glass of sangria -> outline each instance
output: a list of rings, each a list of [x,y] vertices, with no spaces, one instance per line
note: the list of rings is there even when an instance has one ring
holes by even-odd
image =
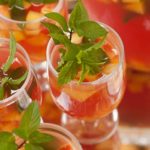
[[[149,120],[150,112],[150,62],[149,56],[150,52],[150,44],[146,41],[149,41],[150,37],[150,0],[91,0],[93,1],[84,0],[85,4],[89,10],[91,17],[97,20],[102,21],[108,24],[112,27],[118,32],[122,39],[124,43],[127,61],[127,87],[124,99],[120,106],[119,110],[121,123],[122,127],[123,140],[125,137],[125,141],[131,143],[149,145],[150,141],[150,118]]]
[[[3,2],[4,1],[0,2],[0,37],[4,37],[8,39],[10,30],[14,35],[18,43],[22,45],[26,50],[29,55],[31,60],[34,65],[35,63],[35,68],[39,76],[38,76],[43,86],[42,88],[44,89],[47,87],[44,84],[44,80],[46,83],[46,79],[45,68],[46,64],[44,63],[46,58],[46,48],[49,38],[48,31],[43,26],[40,21],[48,21],[44,15],[52,11],[61,13],[63,16],[67,17],[67,11],[66,7],[65,0],[52,0],[48,2],[43,3],[37,2],[33,3],[29,1],[25,0],[23,0],[21,4],[17,4],[17,2],[11,6],[7,3]]]
[[[11,44],[9,39],[0,38],[0,131],[11,131],[19,125],[23,112],[26,108],[33,100],[38,101],[39,104],[41,104],[42,96],[40,85],[37,80],[36,76],[34,72],[28,55],[23,47],[18,44],[16,46],[16,52],[14,53],[14,57],[12,57],[12,51],[10,51],[10,47],[14,47],[12,48],[15,49],[15,43]],[[11,58],[11,63],[9,63],[9,70],[5,65],[8,59],[10,60]]]
[[[54,124],[44,123],[40,125],[39,130],[41,132],[49,135],[52,136],[52,141],[48,142],[49,143],[45,143],[41,146],[43,146],[44,150],[52,150],[50,149],[57,150],[82,150],[82,149],[78,141],[69,131],[64,128],[63,128],[60,126]],[[16,142],[19,148],[19,150],[24,150],[23,143],[22,145],[23,141],[18,138]]]
[[[124,92],[125,86],[125,68],[124,53],[123,44],[119,36],[113,29],[103,23],[99,23],[107,30],[108,33],[105,44],[103,45],[103,49],[108,55],[110,60],[108,64],[106,64],[102,70],[102,72],[95,75],[91,75],[85,77],[84,81],[78,84],[77,78],[80,76],[79,71],[75,79],[66,84],[60,86],[58,83],[58,73],[56,70],[58,63],[60,59],[60,53],[59,49],[62,48],[62,45],[55,45],[52,39],[49,41],[47,49],[47,59],[48,65],[49,81],[51,92],[52,97],[54,101],[59,108],[65,112],[62,116],[62,125],[68,129],[79,139],[82,144],[94,144],[102,141],[108,138],[113,135],[116,130],[118,118],[117,110],[113,110],[117,107],[121,100]],[[79,41],[74,36],[75,41]]]

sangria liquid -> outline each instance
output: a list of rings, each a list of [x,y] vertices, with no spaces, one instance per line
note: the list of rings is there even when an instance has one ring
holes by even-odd
[[[18,79],[20,77],[27,71],[28,71],[28,75],[27,77],[28,79],[29,77],[28,82],[26,82],[27,78],[24,82],[17,86],[13,87],[7,84],[5,86],[5,96],[3,100],[0,100],[0,131],[11,131],[19,125],[23,112],[23,111],[28,105],[32,100],[37,100],[39,103],[40,105],[41,101],[41,90],[34,75],[33,74],[32,69],[29,75],[29,69],[26,61],[24,56],[20,53],[16,52],[16,55],[14,59],[13,63],[9,69],[8,73],[7,71],[6,73],[14,79]],[[9,55],[8,47],[6,46],[7,47],[3,46],[5,47],[0,47],[0,69],[2,66],[6,61]],[[2,71],[0,74],[0,77],[2,77]]]
[[[62,86],[59,86],[57,82],[57,77],[53,71],[54,70],[49,70],[49,80],[51,91],[52,97],[54,101],[58,106],[58,107],[69,115],[76,118],[91,121],[101,118],[109,114],[113,109],[117,107],[120,102],[121,99],[123,94],[125,84],[124,81],[124,66],[122,66],[118,67],[119,59],[119,50],[115,50],[120,46],[113,47],[115,46],[111,43],[115,42],[110,40],[108,43],[108,40],[104,46],[103,44],[103,48],[107,55],[108,55],[110,60],[108,64],[106,64],[102,70],[102,72],[96,75],[87,75],[83,83],[79,84],[77,80],[80,75],[80,72],[78,76],[77,74],[76,80],[71,81],[69,84],[66,84]],[[53,46],[52,51],[50,55],[50,59],[52,64],[55,68],[57,68],[57,64],[59,60],[60,56],[58,51],[61,46]],[[110,75],[111,73],[111,77],[108,80],[103,82],[103,80],[99,81],[100,79],[105,77],[106,75]],[[122,89],[119,88],[121,87]]]
[[[127,61],[127,87],[124,99],[120,106],[119,110],[121,123],[131,126],[137,126],[150,127],[150,118],[149,120],[150,112],[150,46],[149,42],[150,36],[150,0],[94,0],[90,1],[88,0],[84,0],[85,4],[87,7],[92,18],[106,23],[112,27],[118,32],[122,39],[124,43]]]
[[[45,52],[48,41],[50,37],[49,36],[48,32],[41,23],[42,21],[46,21],[46,19],[44,16],[45,14],[50,12],[54,10],[60,12],[62,15],[67,17],[67,12],[66,5],[64,0],[59,0],[58,2],[47,4],[30,3],[25,0],[24,1],[24,9],[17,7],[10,8],[6,5],[0,5],[0,37],[9,37],[9,32],[11,31],[14,35],[16,39],[16,41],[22,45],[27,51],[33,63],[39,63],[45,60]]]

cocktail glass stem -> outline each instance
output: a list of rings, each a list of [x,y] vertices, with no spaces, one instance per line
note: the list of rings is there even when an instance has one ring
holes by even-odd
[[[118,125],[118,111],[115,109],[113,112],[103,118],[92,121],[88,121],[76,119],[67,115],[66,113],[63,113],[61,120],[62,126],[66,128],[74,134],[79,140],[81,144],[90,145],[100,143],[107,140],[108,139],[116,132]]]

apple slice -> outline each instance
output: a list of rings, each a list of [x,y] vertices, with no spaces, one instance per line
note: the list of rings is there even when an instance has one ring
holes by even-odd
[[[72,36],[71,42],[75,44],[80,44],[82,41],[83,37],[78,36],[78,34],[77,33],[73,33]]]
[[[126,9],[133,12],[140,14],[144,14],[145,13],[145,9],[144,4],[141,0],[140,2],[130,3],[129,3],[124,6],[125,8]]]

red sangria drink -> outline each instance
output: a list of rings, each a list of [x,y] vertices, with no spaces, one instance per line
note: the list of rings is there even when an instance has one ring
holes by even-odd
[[[54,11],[61,13],[62,15],[66,17],[67,13],[65,2],[64,0],[50,0],[47,2],[35,1],[29,0],[23,0],[19,3],[15,2],[12,2],[12,4],[9,4],[9,2],[5,2],[5,0],[0,1],[0,37],[9,37],[9,31],[12,31],[18,43],[19,43],[25,48],[29,55],[32,62],[32,63],[36,64],[41,62],[45,60],[46,57],[45,52],[46,50],[46,46],[48,42],[49,36],[47,30],[42,26],[41,21],[44,21],[45,19],[44,15],[49,12]]]
[[[41,104],[41,99],[42,95],[41,91],[40,86],[37,80],[31,65],[30,60],[25,50],[20,45],[16,44],[14,39],[9,40],[0,38],[0,131],[10,131],[18,126],[23,112],[32,100],[38,101],[39,104]]]
[[[90,12],[91,16],[97,20],[102,21],[108,24],[114,28],[120,35],[124,43],[125,47],[127,62],[127,88],[123,102],[120,106],[119,113],[120,111],[120,116],[121,124],[127,127],[133,127],[130,132],[134,136],[135,134],[143,139],[137,138],[133,142],[137,143],[137,140],[140,144],[143,140],[148,144],[149,144],[150,135],[150,131],[148,129],[150,126],[150,118],[149,120],[150,112],[150,101],[149,103],[150,97],[150,61],[149,56],[150,50],[150,44],[146,42],[150,39],[150,0],[91,0],[93,1],[84,0],[85,3]],[[128,137],[132,137],[132,142],[134,138],[130,135],[131,136],[125,136],[131,141]]]
[[[104,24],[86,20],[83,24],[79,25],[81,22],[72,22],[75,20],[76,12],[78,15],[80,8],[83,13],[80,19],[86,15],[84,7],[81,1],[78,1],[74,9],[71,14],[69,22],[70,27],[73,27],[70,33],[67,34],[67,36],[60,34],[52,33],[52,38],[49,43],[47,49],[47,57],[49,77],[49,81],[52,97],[57,106],[62,110],[69,116],[63,115],[62,118],[62,123],[71,131],[75,134],[82,143],[89,144],[93,144],[101,141],[106,139],[112,132],[116,126],[117,115],[116,111],[112,111],[118,106],[122,98],[124,92],[125,86],[125,69],[124,56],[123,45],[117,33],[111,28]],[[52,15],[50,13],[49,17]]]

